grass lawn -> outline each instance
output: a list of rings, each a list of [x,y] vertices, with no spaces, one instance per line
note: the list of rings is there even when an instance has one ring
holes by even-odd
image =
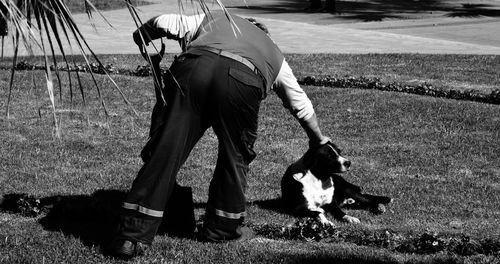
[[[488,240],[500,245],[500,106],[380,91],[307,86],[303,87],[313,102],[324,133],[330,136],[353,162],[352,170],[343,176],[350,181],[362,186],[366,192],[391,196],[395,200],[384,215],[375,216],[363,211],[348,211],[351,215],[359,217],[363,223],[353,226],[337,222],[339,232],[344,235],[368,234],[389,234],[391,241],[435,233],[455,237],[465,236],[474,241]],[[119,202],[142,164],[139,153],[147,137],[150,111],[154,103],[151,78],[117,75],[112,77],[124,91],[139,114],[135,117],[103,75],[96,76],[111,115],[105,116],[89,74],[81,74],[88,104],[84,108],[78,95],[70,104],[66,87],[63,103],[57,100],[57,115],[62,131],[62,139],[55,139],[52,115],[42,71],[18,71],[16,77],[10,119],[1,118],[0,195],[26,194],[55,201],[53,206],[34,218],[0,208],[0,263],[120,263],[101,254],[102,247],[109,239]],[[256,144],[257,159],[252,163],[248,181],[248,224],[258,232],[255,239],[239,243],[217,244],[201,243],[191,239],[158,235],[152,248],[145,256],[135,259],[137,263],[161,263],[169,261],[187,263],[363,263],[499,263],[500,254],[460,254],[444,251],[424,254],[398,251],[389,246],[367,244],[361,240],[344,242],[328,239],[317,241],[279,237],[274,234],[299,220],[281,211],[276,202],[280,195],[280,180],[287,166],[301,156],[307,148],[307,140],[299,125],[283,108],[275,95],[271,93],[261,106],[259,137]],[[455,87],[457,83],[476,89],[498,89],[499,78],[493,69],[499,69],[499,58],[494,56],[384,55],[287,55],[297,75],[366,75],[399,81],[416,79],[439,83],[443,87]],[[197,218],[203,214],[209,183],[216,158],[217,140],[210,130],[198,144],[178,176],[181,185],[192,186]],[[138,56],[103,56],[104,62],[132,69],[143,64]],[[9,71],[0,69],[0,87],[8,87]],[[8,90],[4,88],[1,92],[0,110],[5,108]]]

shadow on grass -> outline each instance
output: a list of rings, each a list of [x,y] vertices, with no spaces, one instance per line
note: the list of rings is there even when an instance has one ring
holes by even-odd
[[[256,201],[249,203],[252,205],[254,204],[264,209],[265,209],[277,212],[283,214],[287,214],[292,215],[286,208],[281,198],[273,198],[275,199],[261,200]]]
[[[122,210],[121,206],[127,192],[119,190],[99,190],[90,195],[77,195],[55,196],[39,198],[20,193],[6,194],[0,201],[0,211],[13,213],[28,217],[35,217],[44,213],[46,215],[38,220],[44,229],[50,231],[61,232],[65,235],[79,238],[86,246],[100,246],[105,249],[110,243],[114,236]],[[174,192],[165,209],[169,214],[160,225],[158,235],[165,234],[171,236],[193,238],[196,224],[194,213],[194,208],[201,209],[206,208],[206,202],[193,203],[191,187],[175,186]],[[266,209],[283,213],[287,213],[284,209],[280,198],[250,202],[249,205],[256,205]]]
[[[38,220],[44,229],[50,231],[61,232],[65,235],[78,238],[87,246],[100,246],[104,250],[111,243],[116,231],[122,210],[121,206],[127,192],[119,190],[99,190],[90,195],[74,195],[45,197],[40,199],[24,194],[6,194],[0,201],[0,211],[4,211],[18,214],[28,217],[34,217],[46,212],[46,215]],[[165,211],[174,212],[171,217],[161,223],[158,233],[159,235],[166,234],[179,237],[193,237],[194,233],[195,223],[191,193],[191,189],[187,187],[176,187],[168,204]],[[191,199],[191,204],[185,203]]]
[[[21,193],[5,194],[0,201],[0,211],[18,214],[27,217],[35,217],[42,214],[46,215],[38,220],[45,230],[60,232],[64,233],[64,235],[79,238],[86,246],[100,246],[108,244],[111,239],[118,220],[122,202],[125,196],[125,192],[117,190],[100,190],[90,195],[60,195],[42,198],[38,198]]]
[[[125,192],[116,190],[100,190],[91,195],[57,196],[42,199],[42,204],[47,204],[49,208],[47,215],[39,220],[44,229],[51,231],[59,231],[64,233],[65,235],[79,238],[86,246],[105,246],[110,243],[117,225],[121,208],[121,204],[125,196]]]

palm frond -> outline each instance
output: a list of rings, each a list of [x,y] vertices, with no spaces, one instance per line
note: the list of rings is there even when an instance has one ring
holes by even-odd
[[[54,34],[54,37],[57,43],[59,50],[61,53],[66,66],[66,70],[68,75],[70,95],[70,101],[73,102],[72,81],[69,64],[67,59],[66,56],[58,29],[57,24],[56,15],[52,12],[48,12],[46,18],[47,19],[51,29]],[[59,75],[57,75],[58,77],[59,86],[60,90],[60,99],[62,102],[62,86],[60,80]],[[54,6],[52,2],[49,2],[50,6],[50,10],[56,10],[59,8],[56,6]],[[57,64],[57,60],[54,60],[54,63],[56,70],[58,69]],[[52,49],[53,53],[54,53],[54,49]]]
[[[97,12],[104,21],[112,28],[114,28],[113,26],[101,12],[97,9],[93,3],[88,0],[85,0],[85,10],[90,20],[92,21],[92,12]]]
[[[137,28],[139,28],[143,24],[141,20],[139,15],[138,15],[136,7],[132,4],[130,0],[126,0],[127,7],[132,18]],[[160,89],[161,85],[160,79],[157,77],[161,75],[155,70],[157,70],[155,66],[152,62],[148,52],[147,49],[145,51],[147,56],[145,58],[153,71],[153,77],[155,84],[155,89]],[[139,34],[143,43],[145,43],[145,35],[144,37],[142,31],[139,31]],[[164,103],[166,103],[166,101],[164,97],[163,98],[163,93],[160,91],[159,93]],[[153,44],[153,48],[158,52],[158,48]],[[149,36],[146,38],[151,39]]]
[[[92,49],[75,21],[71,12],[63,0],[0,0],[0,36],[2,36],[2,57],[3,55],[3,37],[7,35],[5,29],[8,22],[11,28],[9,32],[12,36],[12,45],[14,52],[7,108],[8,116],[16,62],[20,45],[23,45],[28,54],[33,55],[35,50],[41,51],[45,60],[45,73],[48,91],[54,113],[55,123],[57,123],[53,86],[52,74],[56,75],[61,102],[63,97],[63,91],[56,54],[59,52],[62,56],[69,79],[69,95],[72,103],[73,99],[73,83],[71,79],[70,68],[67,54],[74,54],[74,48],[84,59],[86,63],[90,68],[90,56],[102,68],[113,85],[127,105],[131,106],[132,111],[137,115],[131,104],[115,81],[111,78],[100,60]],[[236,25],[220,0],[177,0],[180,13],[184,12],[188,4],[194,9],[197,5],[205,14],[210,15],[210,3],[220,7],[226,14],[232,25]],[[90,0],[84,0],[85,10],[90,20],[94,11],[98,13],[108,25],[112,26],[106,18]],[[143,24],[134,6],[130,0],[123,0],[130,12],[132,18],[138,28]],[[90,72],[100,101],[106,114],[108,113],[100,88],[92,72]],[[76,74],[80,92],[84,105],[86,99],[78,71]],[[54,66],[54,72],[50,71],[49,56]],[[2,21],[7,22],[2,28]]]
[[[13,46],[16,51],[19,50],[19,45],[23,44],[29,54],[33,55],[35,49],[40,50],[45,57],[51,56],[55,74],[59,88],[60,100],[63,94],[58,64],[56,56],[56,50],[62,54],[66,65],[66,69],[69,70],[69,64],[66,58],[65,49],[63,45],[63,39],[72,47],[71,43],[76,43],[80,54],[84,57],[88,67],[90,64],[88,56],[89,53],[101,68],[105,68],[102,63],[93,51],[74,20],[70,11],[62,0],[18,0],[16,4],[11,0],[0,0],[0,5],[5,7],[5,15],[2,11],[2,17],[9,21],[13,28],[17,41],[13,41]],[[98,92],[98,97],[107,115],[108,111],[95,77],[91,74],[93,80]],[[106,73],[114,86],[122,96],[127,105],[132,106],[121,90],[111,77]],[[85,0],[89,17],[92,9],[98,11],[93,4]],[[52,73],[49,70],[51,66],[47,62],[45,66],[46,77],[51,77]],[[47,78],[48,88],[53,88],[52,80]],[[10,101],[10,93],[7,104],[7,109],[9,109]],[[17,52],[12,64],[15,65],[17,58]],[[72,102],[72,87],[70,84],[70,94]],[[55,102],[51,100],[54,110],[55,108]],[[69,78],[71,84],[71,75],[68,73]],[[83,98],[83,89],[80,89]],[[138,113],[131,107],[135,114]],[[12,72],[11,77],[15,76]],[[60,29],[62,29],[62,36]]]
[[[7,119],[9,119],[10,113],[10,105],[12,93],[13,84],[15,72],[15,67],[17,59],[18,51],[18,45],[15,45],[14,52],[13,62],[11,70],[11,74],[9,84],[9,89],[7,101],[6,112]],[[17,32],[15,36],[13,36],[12,41],[14,43],[18,43],[19,41],[19,35]]]
[[[8,26],[7,19],[8,21],[7,12],[7,7],[0,3],[0,27],[1,47],[1,54],[0,58],[3,59],[4,55],[4,42],[5,38],[8,34]]]

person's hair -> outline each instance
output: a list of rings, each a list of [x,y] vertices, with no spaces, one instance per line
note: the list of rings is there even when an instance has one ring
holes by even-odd
[[[262,23],[257,21],[256,19],[252,18],[245,18],[254,25],[261,29],[262,30],[267,34],[269,34],[269,33],[268,29],[266,25]]]

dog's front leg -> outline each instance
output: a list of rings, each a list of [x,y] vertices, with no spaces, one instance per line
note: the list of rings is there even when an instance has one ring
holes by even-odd
[[[330,226],[334,226],[334,223],[327,219],[325,215],[325,211],[322,208],[318,207],[309,207],[310,216],[317,219],[321,223],[324,225]]]
[[[326,209],[331,213],[332,213],[334,217],[348,223],[360,223],[360,221],[358,218],[345,214],[341,209],[336,203],[331,203],[333,204],[329,204],[324,208]]]
[[[319,213],[318,216],[318,220],[324,225],[330,226],[334,226],[334,223],[327,219],[324,213]]]

